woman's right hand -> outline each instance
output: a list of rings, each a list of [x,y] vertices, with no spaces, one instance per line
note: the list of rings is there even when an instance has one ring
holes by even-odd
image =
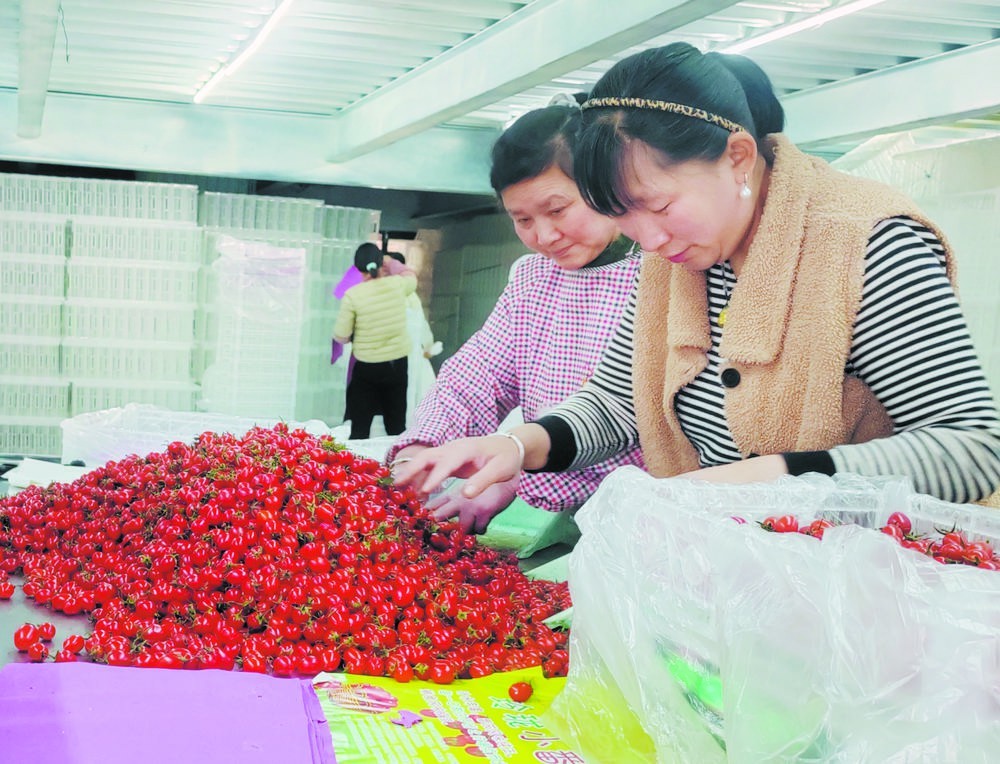
[[[465,533],[481,534],[486,532],[488,526],[493,518],[512,503],[516,495],[518,479],[489,486],[476,498],[465,497],[460,491],[447,491],[430,499],[425,505],[434,520],[442,522],[455,518]]]
[[[445,479],[451,477],[466,478],[461,493],[467,498],[475,498],[490,486],[508,481],[520,475],[522,464],[520,452],[515,443],[508,437],[495,435],[455,440],[438,447],[424,449],[393,468],[392,477],[397,484],[412,486],[421,497],[426,497],[438,490]]]

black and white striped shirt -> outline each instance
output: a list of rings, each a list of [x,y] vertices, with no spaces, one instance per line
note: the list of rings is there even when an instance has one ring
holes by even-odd
[[[872,476],[899,475],[910,477],[916,491],[958,503],[983,498],[1000,486],[1000,418],[971,341],[958,301],[944,269],[944,249],[931,231],[909,219],[893,218],[877,223],[868,242],[862,298],[845,372],[867,383],[895,423],[895,436],[865,443],[835,447],[828,452],[834,470]],[[633,328],[637,297],[634,288],[620,326],[588,386],[537,422],[547,429],[552,443],[547,470],[573,469],[598,462],[638,440],[632,381]],[[706,271],[712,345],[705,370],[676,396],[675,407],[683,431],[695,447],[703,467],[733,462],[741,458],[725,421],[723,388],[718,374],[719,314],[737,282],[729,264],[718,264]]]

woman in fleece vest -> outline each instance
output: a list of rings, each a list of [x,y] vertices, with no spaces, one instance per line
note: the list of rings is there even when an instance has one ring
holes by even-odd
[[[956,503],[984,499],[1000,486],[1000,420],[955,296],[953,254],[941,231],[906,197],[888,187],[840,173],[800,151],[782,134],[784,113],[764,72],[746,57],[700,52],[686,43],[677,43],[627,57],[606,72],[584,105],[582,130],[575,152],[576,179],[585,200],[599,212],[615,217],[622,231],[645,250],[637,291],[598,370],[585,388],[543,417],[500,436],[469,439],[426,451],[397,471],[397,478],[428,492],[448,474],[470,478],[463,489],[471,495],[520,471],[561,471],[592,464],[638,441],[649,471],[658,477],[685,474],[720,482],[750,482],[813,471],[908,476],[917,490]]]

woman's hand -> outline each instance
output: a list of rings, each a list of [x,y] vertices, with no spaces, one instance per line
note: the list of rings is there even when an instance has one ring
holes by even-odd
[[[467,498],[475,498],[490,486],[509,481],[518,476],[522,465],[520,453],[515,443],[507,437],[492,435],[482,437],[458,439],[438,447],[425,449],[403,461],[398,455],[392,474],[394,481],[400,485],[411,485],[422,498],[434,493],[447,477],[468,478],[460,493]]]
[[[759,482],[770,482],[788,473],[786,462],[782,456],[778,454],[758,457],[753,457],[732,463],[705,468],[682,474],[685,477],[717,483],[729,483],[733,484]]]
[[[480,534],[485,532],[491,520],[511,503],[515,497],[519,478],[489,486],[476,498],[468,498],[462,495],[460,491],[449,491],[435,497],[426,503],[426,507],[431,513],[432,518],[437,521],[445,521],[457,516],[460,527],[466,532]]]

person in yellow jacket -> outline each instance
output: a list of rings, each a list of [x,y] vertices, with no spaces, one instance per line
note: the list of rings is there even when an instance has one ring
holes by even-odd
[[[342,344],[351,343],[355,362],[346,394],[351,418],[350,440],[369,439],[373,417],[381,411],[387,435],[398,435],[405,429],[407,404],[408,367],[411,344],[407,323],[407,300],[416,290],[416,276],[412,269],[390,258],[385,258],[381,250],[373,243],[363,243],[356,251],[353,264],[363,275],[363,281],[350,289],[344,294],[334,326],[334,339]]]
[[[623,58],[600,79],[583,106],[583,122],[574,153],[575,177],[584,199],[596,211],[615,217],[623,234],[638,242],[645,253],[636,292],[598,369],[582,390],[535,421],[494,436],[460,440],[422,452],[395,469],[396,480],[430,493],[448,474],[468,478],[463,491],[469,498],[523,470],[553,472],[579,469],[639,442],[648,471],[659,477],[682,475],[719,482],[756,482],[809,472],[908,477],[917,491],[951,502],[982,501],[1000,486],[1000,418],[955,294],[955,258],[943,233],[909,199],[888,186],[843,174],[796,148],[783,133],[784,112],[764,71],[745,56],[703,53],[683,42]]]

